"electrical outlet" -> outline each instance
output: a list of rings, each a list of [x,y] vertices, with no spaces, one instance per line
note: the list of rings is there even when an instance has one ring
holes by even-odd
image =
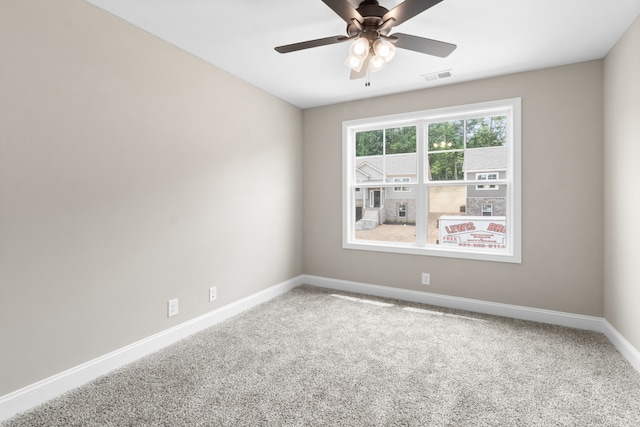
[[[211,302],[216,300],[217,298],[217,287],[214,286],[209,288],[209,301]]]
[[[430,285],[430,274],[428,273],[422,273],[422,284],[425,285]]]
[[[178,299],[173,299],[168,301],[167,308],[168,317],[170,317],[174,316],[178,314]]]

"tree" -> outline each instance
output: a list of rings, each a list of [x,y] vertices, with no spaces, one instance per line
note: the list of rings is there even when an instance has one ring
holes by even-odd
[[[390,128],[385,130],[386,144],[385,148],[386,154],[416,153],[416,126],[409,126],[409,127],[395,128]]]
[[[492,116],[480,118],[470,119],[466,122],[467,131],[467,148],[477,148],[486,147],[503,146],[506,142],[506,116]]]
[[[506,116],[489,116],[464,120],[459,120],[430,124],[428,128],[429,152],[428,156],[430,180],[457,180],[464,179],[464,149],[503,146],[506,142]]]
[[[383,130],[371,130],[373,131],[356,132],[356,156],[359,157],[364,156],[383,155]]]
[[[455,149],[464,149],[464,121],[460,120],[437,123],[433,123],[428,126],[428,131],[429,151],[435,151]]]
[[[416,153],[416,126],[407,126],[409,127],[394,128],[366,131],[356,133],[356,157],[389,154]]]
[[[430,153],[428,157],[429,167],[429,180],[454,180],[463,179],[463,161],[464,139],[464,121],[460,120],[445,122],[435,123],[428,125],[428,150]]]

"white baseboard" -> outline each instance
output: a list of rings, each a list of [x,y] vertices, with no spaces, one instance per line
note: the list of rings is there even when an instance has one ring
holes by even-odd
[[[539,322],[595,331],[604,332],[603,318],[571,314],[560,312],[492,302],[437,294],[355,282],[305,275],[304,283],[315,286],[388,298],[468,311]]]
[[[28,386],[6,395],[0,397],[0,422],[21,412],[32,408],[118,368],[159,350],[190,335],[205,329],[280,295],[302,284],[302,275],[289,280],[185,322],[92,360]]]
[[[602,319],[606,328],[603,332],[612,343],[618,350],[637,371],[640,372],[640,352],[619,333],[606,319]]]
[[[603,333],[629,362],[640,373],[640,352],[631,345],[618,331],[603,318],[565,313],[560,312],[429,293],[309,275],[301,275],[203,315],[65,371],[6,395],[0,397],[0,422],[21,412],[32,408],[118,368],[159,350],[186,337],[230,318],[244,311],[278,296],[302,284],[343,291],[395,299],[475,312],[595,331]]]
[[[302,282],[309,285],[350,292],[395,299],[475,312],[506,317],[600,332],[604,334],[636,370],[640,372],[640,352],[635,348],[604,318],[566,313],[562,312],[463,298],[362,283],[309,275],[302,276]]]

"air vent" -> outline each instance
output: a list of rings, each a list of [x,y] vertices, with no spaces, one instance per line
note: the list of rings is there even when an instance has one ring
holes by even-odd
[[[445,70],[433,73],[423,75],[422,77],[428,82],[437,80],[451,77],[452,75],[452,71],[450,68],[449,70]]]

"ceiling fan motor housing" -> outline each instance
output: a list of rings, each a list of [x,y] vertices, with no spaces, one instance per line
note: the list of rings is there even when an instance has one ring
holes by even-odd
[[[379,28],[383,22],[382,18],[389,12],[387,8],[380,6],[377,0],[363,0],[360,4],[356,11],[363,17],[363,21],[360,25],[352,23],[348,24],[347,29],[347,34],[351,37],[358,36],[365,37],[371,40],[377,39],[380,34],[385,35],[390,31],[390,27],[381,31]]]
[[[388,9],[382,6],[380,6],[377,0],[364,0],[359,6],[356,10],[365,18],[365,23],[367,18],[373,18],[381,20],[384,15],[388,13]]]

